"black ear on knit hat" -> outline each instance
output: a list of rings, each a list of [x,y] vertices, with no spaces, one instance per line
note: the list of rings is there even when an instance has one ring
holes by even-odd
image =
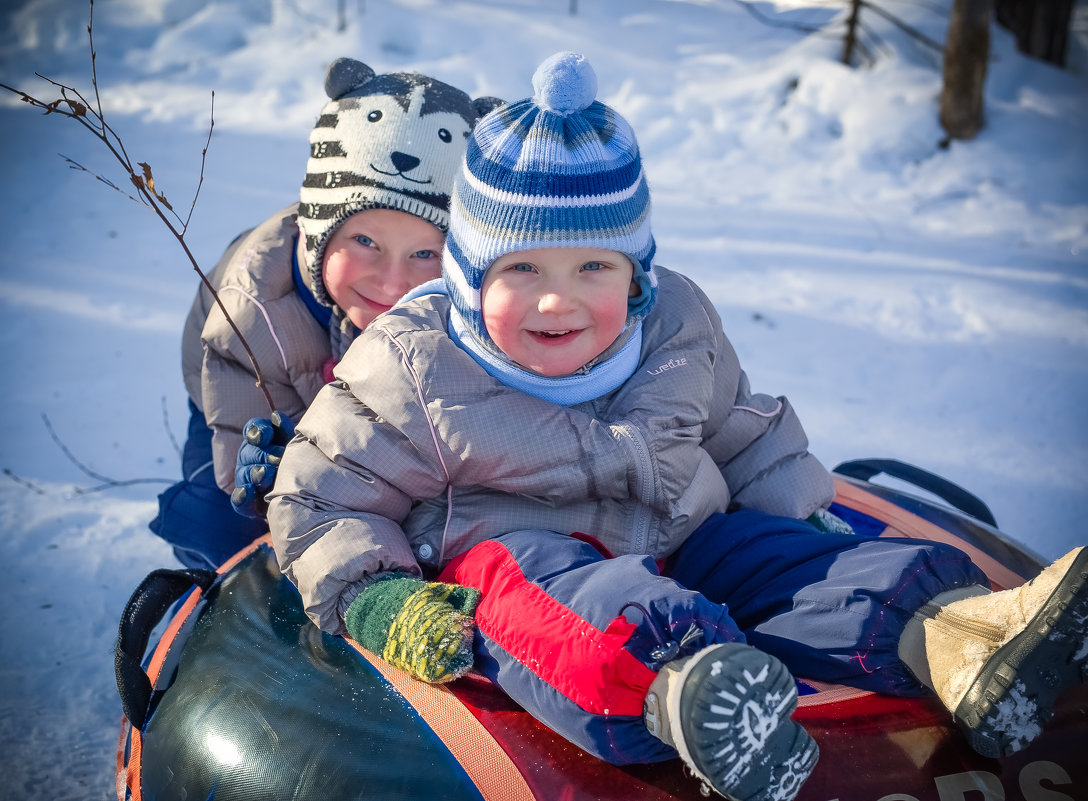
[[[483,117],[493,110],[506,104],[506,102],[500,98],[488,96],[484,96],[472,100],[472,104],[479,117]]]
[[[367,65],[355,59],[347,57],[341,57],[332,63],[328,69],[325,80],[324,86],[327,96],[332,100],[340,99],[375,76],[375,71]]]

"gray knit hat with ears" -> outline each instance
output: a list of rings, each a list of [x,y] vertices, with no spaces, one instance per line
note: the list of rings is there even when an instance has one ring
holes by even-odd
[[[318,301],[337,310],[325,287],[322,272],[325,249],[332,234],[351,214],[375,208],[400,210],[447,230],[450,193],[468,138],[478,118],[503,102],[489,97],[473,100],[463,91],[431,77],[415,73],[378,74],[366,64],[350,58],[340,58],[329,67],[324,86],[330,102],[326,104],[310,136],[310,155],[300,195],[298,223],[305,238],[310,284]],[[344,326],[349,341],[353,334]]]

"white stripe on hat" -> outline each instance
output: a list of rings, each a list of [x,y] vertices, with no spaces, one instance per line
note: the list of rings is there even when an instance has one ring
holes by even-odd
[[[475,191],[492,201],[508,205],[515,205],[529,207],[555,207],[578,208],[619,203],[631,199],[644,182],[644,173],[640,166],[638,175],[634,182],[624,189],[607,194],[600,194],[573,196],[543,195],[531,195],[513,192],[495,187],[481,180],[468,169],[462,169],[462,178]]]

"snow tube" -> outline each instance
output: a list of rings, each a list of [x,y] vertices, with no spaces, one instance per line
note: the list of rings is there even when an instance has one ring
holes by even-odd
[[[151,573],[133,595],[121,620],[116,658],[123,713],[117,756],[118,801],[338,799],[485,801],[673,801],[703,799],[698,783],[678,761],[619,768],[597,760],[543,727],[482,677],[472,675],[448,685],[434,686],[414,681],[348,639],[322,634],[305,616],[296,590],[280,573],[267,536],[236,555],[216,571],[162,570]],[[802,801],[1075,801],[1088,785],[1088,684],[1064,693],[1044,734],[1026,750],[999,761],[975,754],[936,700],[894,698],[799,679],[802,695],[796,716],[819,742],[822,758],[798,798]],[[1013,587],[1040,570],[1040,559],[1000,535],[986,506],[961,489],[917,468],[886,460],[862,460],[837,467],[836,512],[854,524],[859,536],[908,536],[952,542],[969,553],[998,588]],[[881,472],[940,497],[940,502],[870,482]]]

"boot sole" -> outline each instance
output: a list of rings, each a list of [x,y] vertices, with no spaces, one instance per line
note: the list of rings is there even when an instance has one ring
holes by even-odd
[[[708,648],[688,671],[680,701],[680,715],[683,745],[697,775],[719,793],[733,801],[788,801],[794,797],[815,766],[818,756],[817,745],[803,728],[789,719],[797,704],[796,685],[790,673],[780,661],[747,645],[731,643]]]
[[[1088,547],[1079,554],[1043,606],[1021,633],[1000,648],[988,661],[955,710],[955,718],[975,751],[987,757],[999,758],[1022,750],[1038,736],[1044,723],[1052,717],[1054,703],[1063,690],[1088,679],[1088,643],[1085,638],[1088,627]]]

